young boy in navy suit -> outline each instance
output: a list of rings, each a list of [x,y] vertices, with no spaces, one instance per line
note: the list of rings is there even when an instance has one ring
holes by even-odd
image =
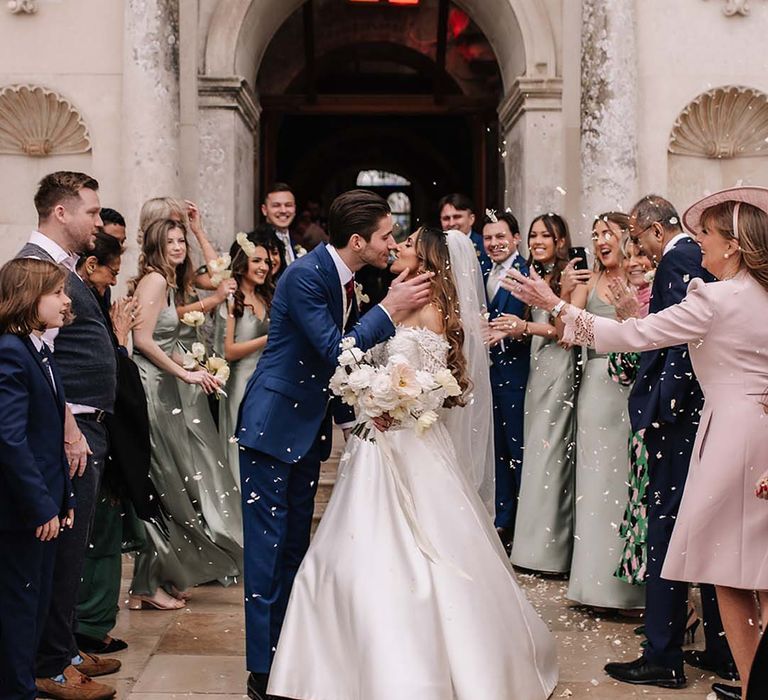
[[[35,700],[37,693],[34,669],[36,651],[47,612],[53,580],[56,540],[62,528],[71,527],[74,521],[74,507],[68,466],[64,451],[64,391],[51,355],[41,338],[45,329],[63,327],[70,315],[70,301],[65,292],[66,270],[50,262],[36,259],[14,259],[0,268],[0,563],[0,700]]]

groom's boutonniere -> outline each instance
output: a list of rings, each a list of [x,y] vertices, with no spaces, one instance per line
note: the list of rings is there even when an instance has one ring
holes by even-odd
[[[294,252],[295,256],[297,259],[306,255],[308,251],[303,247],[300,245],[295,245],[294,248]]]
[[[370,297],[364,293],[363,288],[361,284],[355,281],[354,286],[355,295],[358,307],[365,303],[370,303]]]
[[[644,280],[650,284],[652,284],[655,278],[656,271],[655,269],[651,269],[644,274]]]

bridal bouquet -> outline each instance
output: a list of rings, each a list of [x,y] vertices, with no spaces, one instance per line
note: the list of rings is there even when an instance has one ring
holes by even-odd
[[[454,376],[448,368],[432,372],[414,369],[403,355],[392,354],[384,365],[375,365],[369,353],[364,353],[356,346],[353,338],[344,338],[341,344],[341,353],[338,358],[338,366],[330,382],[331,391],[356,410],[358,423],[352,433],[366,438],[371,432],[370,420],[386,415],[391,416],[399,427],[413,427],[417,434],[422,436],[438,419],[438,409],[442,407],[447,398],[461,395],[461,390]]]

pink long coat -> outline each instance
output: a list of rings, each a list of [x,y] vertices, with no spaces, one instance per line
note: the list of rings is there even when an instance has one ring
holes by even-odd
[[[730,280],[706,284],[694,278],[682,303],[645,318],[618,323],[605,318],[593,318],[594,345],[598,352],[651,350],[688,342],[693,367],[706,398],[680,509],[661,576],[671,580],[707,583],[749,590],[768,590],[768,502],[755,498],[756,481],[768,470],[768,410],[763,403],[768,384],[768,292],[744,271]],[[578,338],[586,340],[581,327]]]

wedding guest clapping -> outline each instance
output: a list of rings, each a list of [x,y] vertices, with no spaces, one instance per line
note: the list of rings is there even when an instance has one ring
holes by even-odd
[[[149,430],[145,396],[137,368],[130,358],[127,349],[130,332],[141,323],[140,308],[135,298],[124,298],[110,304],[109,290],[117,283],[123,249],[117,237],[101,231],[96,234],[93,250],[81,256],[76,271],[90,289],[99,305],[114,346],[117,350],[118,372],[117,390],[113,414],[105,419],[109,438],[109,454],[100,486],[86,559],[78,596],[76,637],[80,650],[91,653],[111,653],[127,648],[127,643],[108,634],[116,625],[121,579],[122,553],[137,549],[143,537],[143,530],[136,521],[136,514],[145,519],[157,516],[157,496],[149,478]],[[108,210],[113,218],[121,216],[116,212]]]
[[[70,315],[70,301],[65,293],[66,271],[52,262],[33,259],[15,259],[0,268],[0,562],[0,693],[3,697],[33,700],[37,697],[35,657],[48,610],[54,577],[58,532],[73,525],[75,504],[64,447],[64,426],[65,404],[63,385],[52,354],[41,339],[45,329],[63,327]]]
[[[135,295],[142,307],[144,318],[142,326],[134,332],[135,357],[147,397],[152,445],[152,477],[166,512],[170,515],[167,524],[169,536],[156,524],[147,524],[148,544],[136,558],[132,588],[133,606],[172,609],[183,607],[182,597],[188,587],[213,580],[229,583],[239,574],[242,551],[238,535],[241,521],[238,488],[225,464],[225,459],[204,394],[218,391],[221,381],[198,363],[186,370],[183,350],[178,342],[181,325],[176,306],[185,302],[191,292],[194,270],[189,258],[185,227],[172,219],[152,223],[144,233],[138,276],[134,281]],[[181,399],[178,381],[199,387],[196,402]]]
[[[573,543],[574,471],[575,466],[573,449],[576,390],[576,360],[574,352],[558,346],[556,330],[547,311],[533,308],[525,327],[531,335],[530,370],[525,397],[524,450],[521,484],[511,559],[516,566],[549,573],[564,573],[569,570]],[[566,221],[556,213],[547,213],[534,219],[528,231],[529,267],[537,269],[556,294],[560,294],[562,276],[568,265],[568,251],[571,241]],[[504,320],[493,326],[496,331]]]
[[[768,188],[738,187],[709,195],[689,208],[684,218],[687,229],[696,232],[704,267],[719,281],[707,284],[700,279],[691,280],[684,301],[657,313],[619,323],[566,305],[564,311],[565,335],[602,351],[633,350],[645,351],[687,343],[693,366],[704,390],[705,402],[683,495],[662,572],[666,580],[715,584],[725,631],[743,683],[747,686],[752,662],[761,634],[755,622],[768,602],[768,555],[764,544],[768,535],[768,510],[755,495],[755,485],[768,453],[768,417],[764,402],[768,372],[768,326],[754,321],[768,317]],[[512,273],[511,291],[522,300],[547,308],[560,303],[543,282]],[[671,677],[665,684],[681,686],[685,681],[674,683]],[[619,664],[611,664],[610,672],[618,670]],[[643,666],[643,658],[632,667]]]
[[[236,483],[240,483],[239,450],[236,432],[237,416],[246,385],[254,371],[266,344],[269,325],[269,309],[274,289],[271,274],[271,262],[269,252],[265,246],[256,243],[256,237],[252,234],[239,233],[230,250],[233,277],[238,287],[225,304],[220,305],[216,320],[216,349],[229,363],[230,373],[226,389],[226,397],[222,396],[219,401],[219,431],[230,468]]]
[[[525,322],[520,320],[521,333],[516,337],[507,339],[507,331],[491,329],[491,385],[493,400],[494,431],[496,528],[504,547],[510,547],[514,538],[514,530],[522,467],[523,449],[524,399],[528,375],[530,352],[530,337],[525,331]],[[491,319],[516,318],[524,315],[526,307],[498,284],[512,266],[524,274],[528,274],[528,266],[518,251],[520,232],[516,218],[509,212],[496,214],[490,210],[483,221],[482,238],[486,253],[492,262],[492,268],[485,274],[486,298]],[[508,319],[510,328],[518,322]]]

